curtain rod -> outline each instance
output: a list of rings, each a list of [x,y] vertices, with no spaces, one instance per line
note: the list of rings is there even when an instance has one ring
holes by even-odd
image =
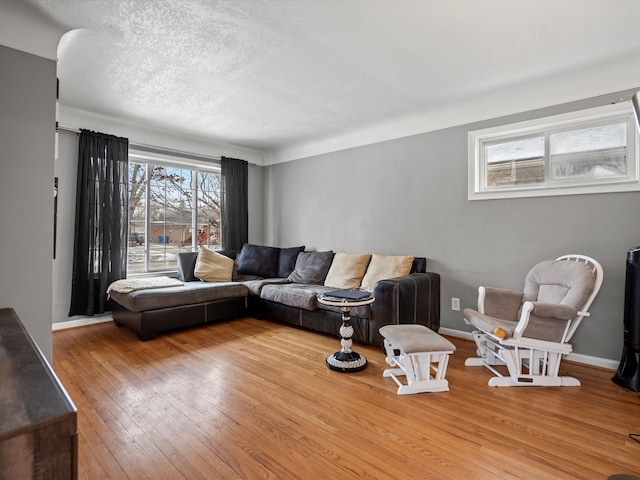
[[[134,149],[138,149],[148,151],[152,153],[167,153],[177,155],[188,158],[198,160],[210,160],[221,161],[221,156],[209,156],[200,154],[196,154],[191,152],[145,144],[137,143],[129,141],[129,146]],[[80,129],[74,129],[57,125],[56,128],[57,131],[64,131],[72,133],[80,134]]]

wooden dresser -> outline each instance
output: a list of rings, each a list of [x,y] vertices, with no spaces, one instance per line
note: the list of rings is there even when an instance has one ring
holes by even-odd
[[[35,479],[77,479],[77,413],[76,408],[50,366],[27,332],[13,309],[0,309],[0,480]]]

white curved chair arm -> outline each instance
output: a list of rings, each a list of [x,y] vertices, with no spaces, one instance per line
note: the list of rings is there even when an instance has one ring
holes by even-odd
[[[576,309],[572,307],[563,305],[541,304],[537,302],[532,302],[528,301],[523,304],[522,312],[518,324],[515,329],[513,335],[513,340],[520,340],[526,338],[530,340],[541,341],[550,341],[542,336],[532,336],[530,332],[526,337],[523,336],[530,326],[535,330],[536,326],[549,329],[550,328],[557,332],[558,343],[565,343],[567,339],[567,334],[571,326],[574,319],[583,317],[576,317],[577,313]],[[554,310],[562,314],[565,318],[551,315]],[[567,319],[569,313],[573,314]]]

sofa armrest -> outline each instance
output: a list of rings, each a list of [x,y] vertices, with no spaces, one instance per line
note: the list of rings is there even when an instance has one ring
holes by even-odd
[[[369,325],[369,343],[375,345],[383,345],[383,338],[378,331],[381,326],[392,324],[421,324],[437,332],[440,325],[440,275],[432,272],[425,273],[415,273],[404,276],[379,281],[374,285],[373,293],[375,300],[371,307],[371,317]]]

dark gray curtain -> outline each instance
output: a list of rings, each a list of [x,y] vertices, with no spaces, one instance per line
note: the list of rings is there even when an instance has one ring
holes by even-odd
[[[222,246],[223,250],[233,250],[240,249],[242,245],[248,242],[248,162],[237,159],[221,157],[221,182]]]
[[[107,308],[107,300],[106,289],[111,282],[126,277],[127,247],[128,175],[128,139],[89,131],[81,129],[79,140],[75,227],[71,303],[69,315],[92,315],[105,312]]]

